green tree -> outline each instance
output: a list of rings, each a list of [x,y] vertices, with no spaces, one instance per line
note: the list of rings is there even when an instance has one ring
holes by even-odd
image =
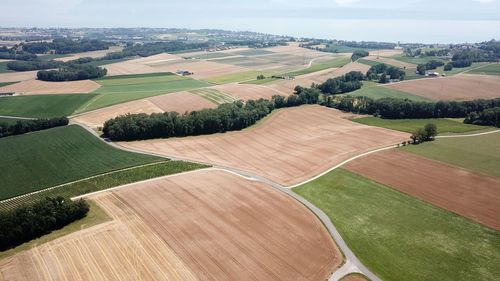
[[[437,127],[436,125],[432,123],[427,123],[424,128],[425,134],[425,139],[426,141],[433,140],[437,134]]]

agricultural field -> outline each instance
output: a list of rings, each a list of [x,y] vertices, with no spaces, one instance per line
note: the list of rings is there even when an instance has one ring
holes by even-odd
[[[268,75],[268,73],[266,72],[254,70],[249,70],[249,71],[227,74],[220,76],[211,77],[203,80],[205,81],[214,84],[224,84],[242,82],[250,80],[254,80],[259,75]]]
[[[231,103],[236,101],[237,99],[231,96],[216,89],[210,88],[201,88],[203,89],[199,89],[190,91],[190,92],[207,100],[215,104],[219,105],[225,103]]]
[[[0,127],[3,124],[12,125],[16,124],[19,121],[23,119],[11,118],[0,117]]]
[[[357,159],[346,164],[345,169],[360,175],[437,206],[468,218],[496,230],[500,230],[500,222],[497,217],[500,212],[500,189],[495,187],[500,186],[500,178],[472,172],[464,169],[402,151],[393,149],[393,150],[376,153]]]
[[[245,50],[232,52],[234,54],[236,54],[244,56],[257,56],[273,54],[273,52],[269,50],[261,49],[247,49],[249,50]]]
[[[79,126],[71,125],[72,126],[59,127],[27,134],[0,138],[0,146],[3,152],[0,161],[0,169],[3,173],[0,191],[0,200],[16,196],[91,176],[116,170],[163,160],[162,158],[127,152],[109,146]]]
[[[471,137],[453,138],[442,138],[429,142],[414,146],[407,146],[403,148],[405,151],[417,154],[421,156],[464,168],[470,170],[493,176],[500,177],[500,171],[497,164],[500,163],[500,133],[489,134]]]
[[[407,99],[415,101],[430,101],[429,99],[419,96],[411,94],[401,91],[381,86],[381,84],[376,84],[374,85],[369,82],[363,82],[364,86],[360,89],[355,91],[347,94],[347,95],[358,96],[364,96],[369,97],[374,99],[387,98],[396,98]]]
[[[442,78],[422,79],[384,85],[383,87],[385,87],[409,93],[433,100],[470,100],[482,98],[489,99],[499,97],[498,89],[500,88],[500,78],[497,76],[471,75],[462,74],[450,77]]]
[[[42,95],[20,96],[6,97],[0,98],[0,115],[21,117],[46,118],[68,116],[72,114],[81,106],[97,96],[94,94],[69,94],[65,95],[61,94],[59,95]]]
[[[311,182],[293,189],[294,191],[308,200],[327,214],[358,258],[379,277],[384,280],[444,280],[496,280],[500,273],[500,233],[496,231],[473,222],[467,219],[394,190],[388,187],[342,169],[337,169]]]
[[[213,87],[213,88],[225,93],[237,99],[246,100],[257,100],[262,98],[266,99],[270,99],[276,95],[288,96],[293,92],[283,93],[268,87],[260,85],[244,84],[225,84],[223,85],[218,85]]]
[[[356,118],[352,121],[359,123],[371,126],[381,127],[389,129],[412,133],[418,129],[423,128],[426,124],[431,123],[435,124],[438,130],[438,134],[447,133],[462,133],[474,131],[482,130],[489,127],[467,124],[464,123],[460,120],[441,118],[417,119],[384,119],[376,117],[365,117],[361,118]]]
[[[346,120],[352,115],[342,113],[336,110],[313,105],[282,109],[275,112],[263,122],[245,130],[212,135],[128,142],[118,142],[120,146],[138,151],[145,151],[176,158],[202,162],[235,168],[258,174],[284,185],[292,185],[308,179],[353,156],[372,149],[396,144],[408,139],[410,134],[390,130],[362,125]]]
[[[472,74],[489,75],[500,75],[500,64],[496,63],[497,64],[489,64],[482,67],[471,70],[466,73]]]
[[[16,72],[0,73],[0,83],[11,82],[17,82],[21,81],[32,80],[37,78],[37,71],[27,71],[23,72]]]
[[[339,68],[347,64],[351,61],[349,57],[345,56],[347,57],[343,57],[332,59],[327,61],[323,61],[316,63],[313,62],[309,67],[297,71],[289,72],[281,75],[286,76],[297,76],[311,73],[327,69],[334,68]]]
[[[18,82],[1,82],[0,85],[0,87],[2,87],[10,85],[17,83]]]
[[[77,112],[82,112],[96,109],[120,103],[174,92],[185,91],[208,86],[210,85],[202,81],[195,80],[188,78],[179,76],[169,73],[156,73],[150,74],[131,75],[106,77],[103,79],[94,80],[102,86],[93,93],[100,94],[80,108]]]
[[[412,57],[407,56],[404,54],[398,54],[391,56],[391,58],[405,63],[414,64],[412,65],[424,64],[432,60],[434,60],[446,62],[446,60],[434,56],[430,56]]]
[[[97,83],[93,81],[89,80],[72,81],[64,82],[50,82],[38,80],[28,80],[6,86],[0,88],[0,92],[9,92],[18,93],[24,95],[31,95],[54,94],[63,94],[84,93],[88,93],[96,91],[101,86]]]
[[[409,68],[416,68],[416,65],[411,63],[405,62],[390,58],[385,57],[371,56],[367,56],[369,57],[365,57],[362,59],[372,61],[378,63],[383,63],[389,65],[390,65],[404,69]]]

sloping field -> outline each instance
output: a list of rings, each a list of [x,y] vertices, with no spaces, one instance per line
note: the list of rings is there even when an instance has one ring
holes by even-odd
[[[198,280],[173,251],[160,237],[127,206],[111,193],[107,193],[93,198],[113,219],[112,221],[79,231],[13,256],[0,261],[0,280],[79,280],[83,281],[94,280]]]
[[[25,95],[50,94],[61,94],[84,93],[89,93],[97,90],[100,86],[99,84],[91,80],[70,81],[66,82],[49,82],[37,80],[29,80],[25,81],[0,88],[0,92],[13,92]]]
[[[107,71],[107,76],[126,75],[132,74],[136,74],[155,73],[160,72],[163,70],[156,69],[147,65],[138,63],[134,63],[129,61],[124,61],[122,62],[121,62],[110,64],[103,66]],[[164,71],[167,72],[169,71]]]
[[[30,80],[38,78],[37,77],[37,72],[39,71],[28,71],[24,72],[18,72],[4,73],[0,73],[0,83],[7,82],[14,82]]]
[[[347,93],[347,95],[358,96],[364,96],[369,97],[374,99],[387,98],[394,98],[407,99],[415,101],[430,101],[429,99],[419,96],[397,90],[381,86],[382,84],[376,83],[372,85],[373,82],[363,81],[363,87],[360,89],[353,92]]]
[[[175,72],[178,70],[185,70],[194,73],[191,77],[198,79],[202,79],[210,77],[214,77],[224,75],[247,71],[249,69],[233,65],[219,63],[212,61],[203,61],[183,60],[178,63],[174,63],[162,64],[160,63],[150,64],[149,68],[150,67],[157,70],[157,72],[162,71]]]
[[[124,103],[96,110],[78,116],[71,119],[76,122],[84,124],[90,127],[95,128],[103,125],[105,121],[120,115],[143,113],[149,114],[154,113],[160,113],[168,111],[175,111],[180,113],[184,113],[187,111],[195,111],[207,108],[215,108],[217,105],[197,95],[184,91],[133,101]]]
[[[390,57],[396,55],[402,54],[404,50],[400,49],[383,49],[381,50],[373,50],[368,53],[372,56]]]
[[[399,150],[391,150],[373,154],[360,158],[348,163],[345,168],[350,171],[361,175],[405,193],[471,219],[495,229],[500,230],[500,203],[500,178],[488,176],[463,169],[440,162],[432,160]]]
[[[417,95],[434,100],[470,100],[482,98],[486,99],[500,97],[500,77],[496,76],[478,75],[471,75],[461,74],[452,77],[429,79],[423,79],[408,81],[386,85],[385,87],[402,91]]]
[[[292,93],[294,88],[298,85],[305,87],[310,87],[312,83],[322,83],[329,79],[341,76],[351,71],[359,71],[365,73],[369,70],[370,66],[363,64],[355,62],[351,62],[339,68],[332,68],[310,73],[302,75],[297,77],[293,80],[277,80],[273,82],[266,84],[266,86],[285,93]]]
[[[383,63],[389,65],[390,65],[401,68],[416,68],[416,65],[405,62],[390,58],[379,56],[381,57],[379,57],[375,55],[372,55],[362,58],[368,60],[373,61],[379,63]]]
[[[467,73],[472,74],[491,75],[500,75],[500,64],[498,63],[494,63],[492,64],[488,64],[484,66],[467,72]]]
[[[275,95],[284,95],[284,96],[292,94],[292,92],[283,93],[266,86],[249,84],[226,84],[222,85],[214,86],[214,89],[221,91],[239,99],[246,100],[256,100],[261,98],[268,99]]]
[[[36,95],[22,96],[4,97],[0,98],[0,115],[23,117],[46,118],[68,116],[72,114],[76,109],[96,96],[93,94],[70,94],[66,95],[60,94],[58,95]]]
[[[285,194],[261,183],[247,180],[227,172],[219,171],[199,171],[194,173],[155,180],[147,183],[137,184],[115,191],[114,194],[135,211],[141,219],[159,235],[199,280],[269,280],[273,279],[286,280],[325,280],[342,261],[342,257],[329,234],[319,220],[304,206]]]
[[[298,44],[290,44],[287,46],[279,46],[266,49],[272,52],[282,54],[286,54],[299,56],[304,58],[309,59],[326,56],[331,56],[331,54],[304,48],[298,47]]]
[[[104,57],[106,55],[110,53],[123,51],[123,47],[117,46],[111,46],[109,49],[105,50],[101,50],[85,52],[78,53],[72,54],[69,56],[62,57],[53,59],[59,61],[68,62],[66,61],[74,60],[85,57],[98,58]]]
[[[150,152],[237,168],[258,174],[285,185],[289,185],[306,180],[353,156],[372,149],[398,143],[409,138],[409,134],[357,124],[343,118],[347,115],[338,111],[319,106],[302,106],[277,111],[258,126],[242,131],[204,136],[164,139],[130,142],[124,142],[118,143],[127,148]]]
[[[201,88],[203,89],[199,89],[190,91],[190,93],[194,94],[207,100],[217,105],[225,103],[230,103],[234,102],[238,99],[230,95],[220,91],[214,88]]]
[[[20,135],[0,138],[0,148],[2,152],[0,159],[0,171],[2,171],[2,180],[0,184],[0,200],[35,191],[45,188],[99,174],[129,167],[165,160],[157,157],[123,151],[109,146],[79,126],[71,125]]]

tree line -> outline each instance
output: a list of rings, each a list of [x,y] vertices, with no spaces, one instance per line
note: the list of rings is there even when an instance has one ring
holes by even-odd
[[[110,49],[108,48],[114,44],[111,43],[93,39],[92,40],[84,38],[79,40],[74,40],[66,38],[57,38],[52,40],[52,42],[42,42],[24,43],[20,44],[23,51],[34,54],[45,54],[49,52],[53,52],[56,54],[65,54],[92,51]]]
[[[42,70],[37,72],[37,77],[39,80],[56,82],[82,80],[99,78],[105,76],[107,73],[107,69],[96,66],[85,64],[80,65],[76,64],[72,64],[63,67],[56,70]]]
[[[464,121],[464,123],[479,125],[485,126],[489,126],[500,127],[500,107],[496,105],[496,107],[484,109],[483,111],[476,112],[472,112],[467,115]]]
[[[350,92],[354,91],[362,87],[362,80],[366,80],[364,74],[358,71],[352,71],[348,73],[339,77],[329,79],[323,83],[318,85],[312,86],[321,90],[322,93],[328,95],[332,95]]]
[[[369,56],[369,52],[365,50],[355,50],[352,55],[351,58],[352,61],[355,61],[363,57],[365,57]]]
[[[391,78],[393,80],[404,80],[406,74],[405,71],[401,70],[400,68],[381,63],[382,64],[377,64],[371,67],[366,74],[367,80],[376,81],[380,83],[386,83],[390,82]]]
[[[0,138],[9,136],[22,134],[35,131],[43,130],[55,127],[68,125],[69,121],[67,117],[62,117],[58,118],[45,119],[25,120],[18,120],[15,124],[10,124],[0,123]]]
[[[31,204],[19,207],[13,210],[0,212],[0,251],[4,251],[8,249],[13,248],[21,244],[42,236],[67,225],[72,222],[85,217],[89,210],[89,206],[87,202],[82,199],[75,201],[61,197],[52,198],[48,198],[38,201]]]
[[[273,96],[271,100],[260,99],[258,100],[249,100],[244,103],[240,101],[228,104],[222,104],[214,109],[206,109],[190,112],[182,115],[175,112],[171,112],[147,114],[129,114],[116,117],[105,122],[103,129],[103,136],[112,140],[119,141],[127,141],[144,139],[178,137],[186,136],[210,134],[238,130],[251,126],[277,108],[290,107],[305,104],[317,104],[320,91],[315,88],[310,89],[301,89],[293,95],[288,97],[278,96]]]
[[[444,62],[436,60],[431,60],[426,63],[417,65],[417,72],[421,75],[425,75],[427,70],[433,70],[437,68],[438,67],[445,65]]]

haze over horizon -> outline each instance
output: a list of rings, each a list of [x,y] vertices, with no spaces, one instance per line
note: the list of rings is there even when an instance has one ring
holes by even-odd
[[[130,0],[110,0],[105,2],[94,0],[20,0],[2,4],[3,16],[0,20],[0,27],[149,27],[182,28],[212,28],[242,31],[252,31],[300,37],[310,37],[331,39],[384,41],[397,42],[448,43],[477,42],[500,38],[500,0],[471,0],[445,1],[417,0],[406,1],[382,0],[376,2],[365,0],[258,0],[242,3],[224,0],[199,0],[169,1],[153,0],[137,2]]]

